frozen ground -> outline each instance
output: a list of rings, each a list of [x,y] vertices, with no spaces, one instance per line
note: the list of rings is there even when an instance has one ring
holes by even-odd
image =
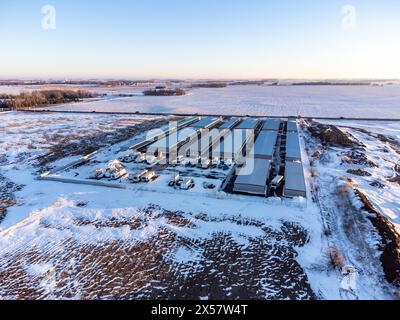
[[[319,207],[311,201],[290,200],[264,199],[241,196],[231,197],[222,193],[215,195],[157,192],[134,189],[120,190],[89,186],[65,184],[35,180],[38,169],[37,157],[50,150],[53,134],[73,135],[73,139],[83,141],[96,130],[112,132],[125,129],[115,125],[139,126],[147,119],[127,116],[74,115],[2,113],[0,117],[4,129],[0,143],[1,154],[6,154],[0,169],[0,174],[19,186],[24,185],[21,190],[11,189],[16,204],[7,209],[7,216],[0,225],[0,299],[30,298],[47,299],[51,298],[102,299],[172,298],[277,299],[343,299],[339,289],[341,278],[337,271],[330,267],[327,251],[329,242],[324,233],[324,223]],[[391,299],[378,263],[376,269],[359,275],[357,294],[361,299]],[[127,143],[120,141],[114,148],[104,147],[101,155],[107,155]],[[58,165],[67,163],[77,157],[69,157],[57,160]],[[352,248],[353,244],[344,238],[340,242]],[[310,183],[310,167],[306,166],[307,177]]]
[[[116,98],[86,103],[80,103],[54,107],[54,110],[59,110],[117,112],[137,112],[186,113],[217,114],[290,116],[331,117],[343,117],[400,118],[400,86],[231,86],[223,89],[198,89],[190,90],[188,95],[179,97],[138,97]]]

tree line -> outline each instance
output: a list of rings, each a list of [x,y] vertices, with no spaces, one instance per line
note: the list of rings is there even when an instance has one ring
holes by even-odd
[[[65,90],[44,90],[42,91],[24,92],[18,95],[0,94],[0,109],[9,109],[13,110],[20,109],[40,107],[51,105],[73,102],[78,102],[86,98],[93,98],[99,96],[96,94],[79,90],[77,91]]]

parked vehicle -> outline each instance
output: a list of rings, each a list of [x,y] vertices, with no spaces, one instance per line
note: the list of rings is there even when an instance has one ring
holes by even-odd
[[[283,185],[284,181],[284,177],[280,175],[277,175],[271,182],[270,187],[270,191],[273,193],[275,193],[277,189],[281,187]]]
[[[180,189],[181,188],[183,190],[188,190],[195,187],[195,184],[193,179],[189,178],[184,178],[182,182],[181,183]]]
[[[180,179],[181,181],[181,177],[179,173],[177,172],[176,172],[172,174],[170,181],[168,185],[171,187],[176,186],[179,181]]]
[[[148,172],[141,176],[141,181],[144,182],[149,182],[153,180],[156,176],[156,175],[155,171],[148,171]]]
[[[105,175],[111,179],[116,180],[122,177],[127,174],[127,172],[123,165],[117,160],[112,160],[107,166],[106,173]]]
[[[140,182],[143,175],[145,175],[148,171],[149,170],[145,170],[135,173],[130,173],[128,177],[129,180],[135,183],[139,183]]]
[[[199,161],[201,162],[198,162],[197,166],[198,168],[207,169],[211,166],[211,160],[210,160],[207,158],[203,158]]]
[[[90,175],[90,179],[94,179],[99,180],[103,178],[104,178],[106,170],[103,168],[98,168],[94,170],[93,170]]]
[[[206,189],[215,189],[216,187],[216,185],[206,182],[203,183],[203,188]]]
[[[127,155],[121,156],[118,160],[123,163],[130,163],[134,161],[135,161],[138,156],[138,155],[133,154],[129,154]]]
[[[134,161],[136,163],[142,163],[146,161],[146,157],[144,153],[139,153]]]
[[[161,160],[163,157],[163,153],[161,152],[159,152],[157,156],[153,155],[150,155],[146,156],[146,162],[150,165],[154,164]]]

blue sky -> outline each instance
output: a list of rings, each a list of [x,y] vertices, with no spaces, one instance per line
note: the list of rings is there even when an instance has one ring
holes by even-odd
[[[351,78],[400,78],[400,0],[360,0],[356,1],[326,0],[322,1],[304,0],[117,0],[110,1],[53,0],[0,0],[0,33],[2,40],[0,55],[0,77],[85,78],[89,77],[130,78],[174,77],[179,78]],[[56,30],[46,30],[42,28],[42,7],[48,3],[56,8]],[[356,28],[346,29],[342,25],[343,16],[342,7],[351,4],[356,10]]]

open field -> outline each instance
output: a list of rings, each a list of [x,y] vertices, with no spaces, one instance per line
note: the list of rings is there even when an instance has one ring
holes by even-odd
[[[400,212],[396,204],[398,186],[390,173],[399,159],[397,146],[400,128],[398,123],[386,123],[367,132],[356,129],[368,129],[369,123],[339,122],[335,123],[345,135],[350,134],[362,144],[368,157],[343,157],[352,147],[330,146],[310,135],[306,122],[301,130],[301,142],[308,194],[307,199],[264,198],[202,190],[200,178],[197,188],[189,192],[167,188],[165,179],[139,188],[117,189],[37,180],[38,172],[67,164],[79,158],[90,144],[99,151],[94,161],[107,162],[128,148],[152,126],[163,126],[165,118],[112,115],[39,114],[8,112],[0,114],[3,133],[0,145],[2,159],[0,187],[10,200],[0,224],[0,298],[69,299],[148,299],[152,298],[207,299],[350,299],[340,289],[341,276],[331,263],[327,248],[334,245],[343,252],[345,262],[355,265],[358,271],[356,296],[361,299],[390,299],[394,297],[394,289],[385,278],[386,273],[380,260],[382,253],[381,237],[350,187],[341,197],[337,197],[339,182],[351,178],[382,214],[397,225]],[[87,175],[90,171],[85,165],[66,170],[66,176]],[[372,176],[354,176],[348,170],[364,169]],[[351,163],[357,159],[378,165],[366,167],[365,163]],[[390,139],[374,135],[379,132]],[[200,175],[207,171],[194,169]],[[340,165],[342,159],[350,161]],[[322,148],[324,153],[314,153]]]
[[[112,112],[152,112],[192,114],[196,113],[203,114],[217,114],[271,116],[281,116],[326,117],[369,118],[400,118],[400,86],[255,86],[232,86],[227,88],[211,89],[191,89],[187,95],[179,97],[111,97],[98,101],[65,105],[51,108],[57,110]]]

